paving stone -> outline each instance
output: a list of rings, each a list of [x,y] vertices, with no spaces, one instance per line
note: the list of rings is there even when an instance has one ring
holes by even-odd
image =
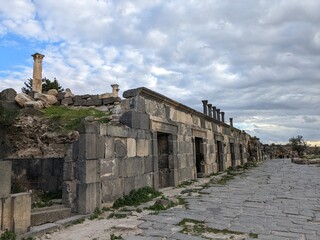
[[[278,159],[267,161],[257,167],[246,171],[246,173],[236,177],[236,181],[230,181],[225,185],[214,185],[201,191],[203,193],[207,193],[196,197],[192,196],[183,196],[188,204],[188,209],[172,209],[168,211],[161,212],[157,215],[144,216],[145,223],[138,227],[144,230],[148,229],[141,235],[146,236],[159,236],[159,227],[165,226],[161,235],[164,239],[196,239],[196,237],[174,232],[174,226],[184,219],[191,219],[206,223],[208,227],[215,229],[227,229],[247,233],[251,232],[258,234],[258,239],[275,239],[279,240],[290,239],[320,239],[320,230],[319,226],[320,216],[320,168],[312,166],[303,166],[294,164],[288,159]],[[158,224],[158,228],[154,226]]]

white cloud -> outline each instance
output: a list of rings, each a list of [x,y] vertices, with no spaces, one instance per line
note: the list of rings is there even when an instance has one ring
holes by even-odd
[[[266,141],[285,141],[293,135],[306,133],[305,139],[319,140],[319,131],[310,131],[317,128],[320,102],[320,85],[319,76],[320,60],[319,53],[320,45],[319,22],[320,2],[315,0],[297,1],[273,0],[213,1],[205,0],[201,1],[183,0],[171,1],[149,0],[126,1],[104,0],[63,1],[49,0],[0,0],[0,47],[9,48],[18,43],[11,39],[6,39],[6,35],[14,35],[31,42],[35,50],[45,54],[43,75],[51,79],[56,77],[63,86],[71,88],[76,94],[109,92],[110,84],[117,82],[122,90],[143,86],[148,87],[196,109],[201,111],[201,100],[206,99],[226,111],[226,116],[235,117],[235,123]],[[29,65],[0,74],[0,88],[13,86],[19,90],[25,80],[32,75],[32,60],[29,53],[24,59]]]

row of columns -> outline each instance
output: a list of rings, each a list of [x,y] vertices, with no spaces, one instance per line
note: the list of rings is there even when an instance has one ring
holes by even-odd
[[[219,109],[216,108],[216,106],[214,106],[211,104],[209,103],[208,105],[208,100],[202,100],[203,104],[203,112],[204,114],[209,116],[212,117],[212,118],[222,122],[225,122],[225,112],[223,112]],[[233,126],[233,118],[230,118],[230,126]]]

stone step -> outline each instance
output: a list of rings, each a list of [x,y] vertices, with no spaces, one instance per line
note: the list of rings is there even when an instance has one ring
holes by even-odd
[[[35,209],[32,210],[31,215],[31,226],[37,226],[46,223],[51,223],[71,216],[71,209],[67,208],[62,205],[55,205],[51,207],[50,207]]]

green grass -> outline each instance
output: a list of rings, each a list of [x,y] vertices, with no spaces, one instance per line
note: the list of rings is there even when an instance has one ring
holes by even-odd
[[[110,237],[111,240],[118,240],[123,239],[121,235],[117,236],[119,235],[111,234]]]
[[[94,108],[71,108],[59,106],[52,106],[49,108],[43,109],[44,116],[48,118],[61,123],[64,127],[64,129],[69,130],[78,130],[81,124],[82,119],[83,119],[88,116],[92,116],[97,118],[101,118],[101,122],[108,122],[105,117],[106,117],[111,114],[109,113],[103,112],[98,110]]]
[[[244,170],[249,169],[250,169],[258,166],[257,162],[247,162],[243,165],[243,169],[246,169]]]
[[[16,239],[16,235],[13,231],[6,229],[5,232],[3,232],[0,236],[0,240],[14,240]]]
[[[183,182],[176,187],[177,188],[183,188],[189,186],[195,182],[197,181],[195,180],[191,179],[193,180],[188,180]]]
[[[111,213],[108,217],[108,219],[113,218],[119,219],[124,218],[125,218],[130,214],[122,213]]]
[[[151,210],[156,211],[156,212],[166,210],[176,205],[171,201],[171,202],[166,208],[164,205],[156,203],[152,206],[151,206],[147,209]]]
[[[113,208],[117,208],[125,206],[137,206],[141,204],[149,201],[156,197],[160,196],[162,194],[150,187],[145,187],[137,190],[133,190],[127,195],[122,198],[117,199],[114,203],[113,206]]]
[[[34,202],[32,204],[32,208],[39,208],[48,207],[53,205],[52,199],[61,199],[62,197],[62,191],[59,191],[55,192],[48,192],[38,193],[38,199]]]
[[[186,234],[189,234],[197,236],[201,236],[204,233],[224,234],[228,234],[241,235],[247,234],[248,233],[241,232],[233,231],[226,229],[221,229],[223,230],[210,228],[206,226],[204,221],[200,221],[191,219],[183,219],[182,221],[177,224],[182,227],[184,228],[179,232]],[[249,233],[249,237],[253,238],[257,238],[258,236],[258,234],[253,233]]]
[[[93,213],[89,218],[89,220],[91,220],[99,218],[99,217],[102,213],[102,212],[98,207],[96,208],[95,209]]]

